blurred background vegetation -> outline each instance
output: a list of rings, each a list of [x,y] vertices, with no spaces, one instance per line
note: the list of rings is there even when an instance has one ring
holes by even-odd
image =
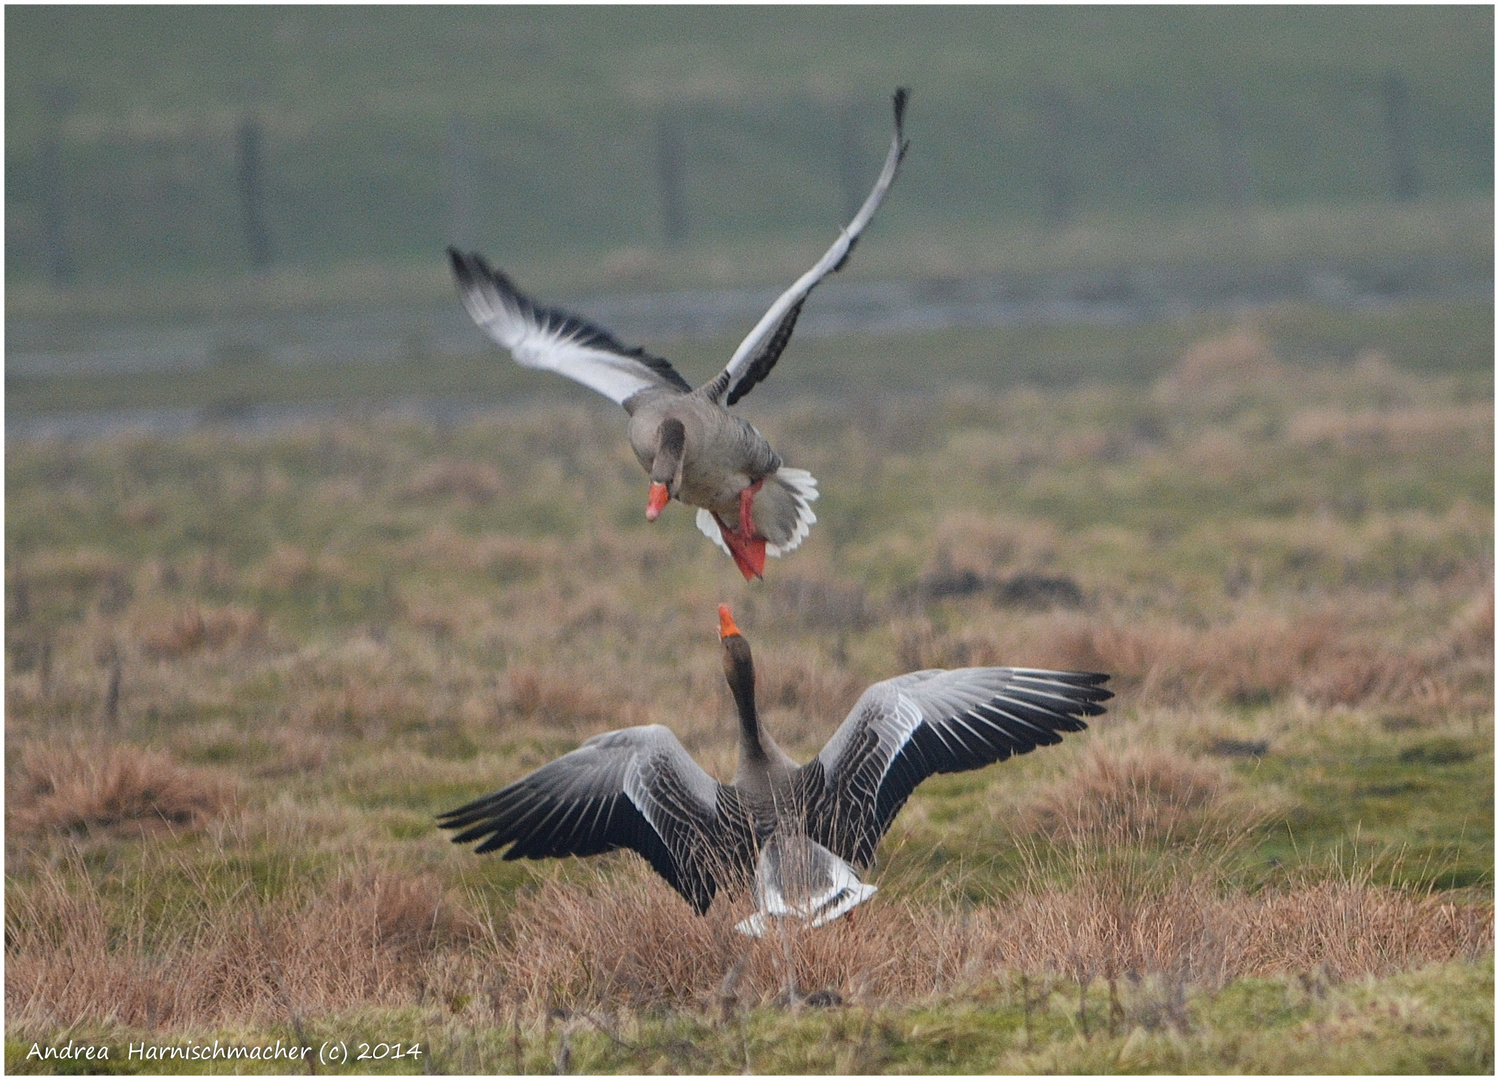
[[[1486,7],[1176,9],[1022,8],[150,8],[19,7],[6,11],[6,270],[8,319],[29,350],[80,348],[63,333],[83,321],[189,320],[232,312],[452,304],[440,250],[450,241],[476,245],[547,295],[780,284],[822,246],[866,188],[887,139],[889,91],[899,83],[915,88],[910,125],[917,149],[854,269],[869,278],[934,280],[1159,266],[1315,265],[1297,280],[1377,265],[1385,275],[1492,277],[1493,13]],[[423,335],[416,317],[380,333],[396,343]]]

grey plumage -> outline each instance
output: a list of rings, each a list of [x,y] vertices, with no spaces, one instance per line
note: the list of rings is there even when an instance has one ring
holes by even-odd
[[[707,511],[709,521],[699,515],[699,527],[734,557],[747,579],[762,572],[765,555],[778,556],[796,548],[817,520],[809,505],[817,496],[815,480],[802,470],[787,470],[760,431],[727,411],[770,373],[788,342],[808,294],[829,274],[840,270],[892,184],[909,144],[903,138],[903,119],[907,93],[903,88],[894,97],[895,132],[881,172],[864,204],[819,261],[778,298],[736,349],[723,371],[695,391],[666,360],[618,341],[612,334],[581,317],[536,303],[480,256],[449,249],[448,254],[462,300],[477,325],[523,366],[554,371],[592,388],[622,405],[630,415],[629,437],[632,448],[648,473],[653,469],[664,421],[680,419],[688,431],[679,483],[667,484],[661,499],[674,498]],[[742,498],[752,500],[750,521],[744,519]]]
[[[720,609],[725,670],[740,715],[740,757],[733,784],[722,784],[705,773],[664,725],[632,727],[594,737],[583,746],[501,790],[441,816],[441,827],[458,830],[455,843],[480,842],[477,852],[505,849],[505,859],[587,855],[625,847],[637,851],[701,914],[720,888],[754,885],[763,915],[806,909],[810,920],[835,917],[873,893],[856,875],[872,863],[878,843],[916,786],[929,775],[973,769],[1062,740],[1062,733],[1082,731],[1112,695],[1102,674],[1006,668],[919,671],[869,686],[817,757],[802,767],[780,750],[761,726],[755,702],[752,654],[725,607]],[[809,867],[786,881],[780,869],[788,850]]]

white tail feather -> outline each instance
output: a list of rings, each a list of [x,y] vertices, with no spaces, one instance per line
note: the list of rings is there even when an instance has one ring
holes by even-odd
[[[810,505],[819,497],[818,482],[808,471],[782,466],[769,479],[777,481],[790,492],[796,509],[797,519],[790,537],[785,544],[766,544],[766,555],[778,558],[796,549],[805,540],[817,518]],[[716,519],[708,509],[698,508],[695,519],[698,529],[727,555],[732,555]]]
[[[777,558],[796,549],[809,534],[812,525],[816,523],[817,518],[810,505],[819,497],[816,479],[806,470],[781,466],[773,477],[791,492],[797,512],[797,522],[789,539],[782,545],[767,544],[766,554]]]
[[[874,895],[878,887],[862,882],[852,867],[828,849],[803,836],[775,836],[762,851],[757,868],[755,894],[759,911],[735,925],[736,930],[750,937],[763,937],[771,918],[797,918],[811,927],[819,927],[842,916]],[[801,897],[796,901],[788,900],[785,894],[788,887],[794,892],[803,892],[796,880],[805,881],[809,875],[821,877],[820,887],[814,895]]]

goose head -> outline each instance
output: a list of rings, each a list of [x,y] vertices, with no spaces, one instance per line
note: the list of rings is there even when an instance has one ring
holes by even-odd
[[[646,516],[648,521],[655,521],[669,500],[677,495],[682,482],[685,447],[685,427],[680,419],[672,417],[663,421],[658,429],[656,451],[650,471],[651,481]]]

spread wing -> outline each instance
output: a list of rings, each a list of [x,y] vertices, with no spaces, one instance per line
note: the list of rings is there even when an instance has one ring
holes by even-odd
[[[450,247],[448,253],[462,300],[474,321],[489,337],[509,351],[517,363],[530,368],[550,370],[577,381],[621,404],[642,389],[660,388],[686,392],[692,388],[666,360],[621,344],[608,332],[579,317],[560,310],[541,307],[518,290],[503,272],[492,269],[478,254],[464,254]]]
[[[508,847],[504,859],[587,856],[621,848],[634,849],[701,914],[708,909],[718,886],[753,863],[754,838],[749,816],[734,790],[720,785],[691,758],[668,727],[651,725],[605,733],[501,790],[439,816],[440,827],[460,831],[452,838],[455,843],[482,841],[474,851],[484,853]]]
[[[916,786],[933,774],[972,770],[1061,740],[1061,733],[1085,730],[1083,717],[1101,715],[1112,692],[1102,687],[1108,675],[1009,668],[969,668],[919,671],[877,683],[867,690],[818,756],[800,771],[810,836],[853,864],[867,868],[883,835]]]
[[[829,274],[842,269],[862,232],[872,218],[894,180],[909,144],[903,140],[903,116],[909,92],[903,88],[896,90],[893,101],[895,131],[883,168],[872,190],[853,219],[819,261],[778,298],[736,350],[727,366],[704,390],[711,400],[733,405],[769,374],[789,340],[805,300],[816,285]]]

